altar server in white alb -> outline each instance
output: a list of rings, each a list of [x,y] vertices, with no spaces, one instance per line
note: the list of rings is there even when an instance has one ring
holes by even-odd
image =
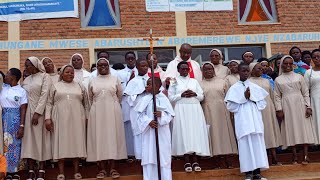
[[[135,109],[138,113],[137,123],[139,128],[139,130],[142,134],[142,160],[141,164],[143,168],[143,180],[158,180],[157,171],[157,158],[156,149],[155,128],[159,129],[158,130],[159,148],[160,155],[161,179],[166,180],[172,180],[171,163],[171,136],[169,124],[173,118],[175,114],[171,104],[167,97],[160,91],[162,83],[159,77],[155,77],[154,82],[155,80],[156,104],[157,110],[155,113],[153,107],[152,82],[151,77],[147,82],[146,90],[146,94],[136,106]],[[154,116],[158,117],[156,122]]]
[[[125,94],[124,93],[127,85],[132,79],[138,75],[138,71],[136,67],[136,57],[134,53],[129,51],[125,55],[125,59],[126,65],[125,69],[123,69],[117,72],[117,77],[121,80],[121,84],[123,92],[123,95],[121,103],[121,108],[122,112],[125,131],[126,144],[128,156],[130,160],[134,155],[134,141],[131,123],[130,118],[130,106],[127,101],[129,96]]]
[[[138,128],[137,119],[137,112],[133,109],[145,94],[145,89],[147,82],[149,78],[147,74],[148,70],[148,64],[146,60],[139,60],[141,61],[137,61],[137,63],[138,75],[128,82],[127,86],[124,92],[124,95],[127,96],[127,102],[130,107],[130,120],[133,134],[134,150],[134,154],[136,159],[141,159],[141,133]]]
[[[265,99],[268,95],[268,94],[264,89],[257,85],[247,80],[250,74],[249,65],[241,63],[238,68],[239,70],[240,79],[237,83],[230,87],[226,95],[225,100],[227,104],[227,108],[229,111],[234,113],[236,135],[238,143],[239,156],[240,166],[240,171],[246,173],[246,180],[252,179],[263,179],[260,174],[260,169],[264,170],[265,169],[269,168],[264,137],[264,128],[261,111],[267,106]]]
[[[179,55],[173,60],[168,64],[165,75],[166,81],[168,81],[173,78],[180,76],[180,75],[177,69],[177,65],[181,62],[183,61],[188,63],[189,68],[190,68],[188,76],[191,78],[194,78],[201,82],[202,78],[202,73],[200,67],[200,65],[195,61],[191,59],[192,49],[191,45],[186,43],[185,43],[183,44],[182,44],[179,50],[180,55]]]

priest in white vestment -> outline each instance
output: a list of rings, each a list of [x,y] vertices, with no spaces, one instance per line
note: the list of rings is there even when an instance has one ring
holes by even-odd
[[[155,113],[157,117],[157,121],[154,120],[153,100],[152,89],[152,84],[151,77],[147,82],[146,93],[147,93],[135,107],[135,109],[138,114],[137,122],[139,130],[142,134],[142,159],[141,164],[143,168],[143,180],[158,180],[157,171],[157,161],[155,131],[154,127],[158,129],[159,150],[160,156],[161,175],[161,179],[166,180],[172,180],[171,163],[171,136],[169,124],[173,118],[175,114],[173,109],[168,98],[159,90],[162,84],[160,78],[155,77],[155,82],[156,100],[157,112]]]
[[[189,75],[187,75],[191,78],[194,78],[201,82],[202,78],[202,75],[200,65],[195,61],[191,59],[192,49],[191,45],[186,43],[184,44],[182,44],[179,51],[180,55],[179,55],[173,60],[168,64],[166,71],[165,76],[164,76],[166,80],[178,77],[180,75],[177,69],[177,67],[178,63],[183,61],[187,62],[190,68]]]
[[[74,53],[71,58],[70,63],[74,68],[74,80],[77,82],[82,83],[82,84],[86,89],[88,92],[88,88],[89,82],[91,78],[91,73],[87,71],[84,67],[84,60],[82,55],[78,53]]]
[[[137,62],[138,75],[128,82],[126,89],[125,87],[124,95],[126,98],[126,102],[129,106],[129,119],[130,119],[133,136],[133,142],[134,154],[136,159],[141,159],[141,133],[138,129],[137,120],[137,112],[133,109],[145,94],[145,89],[147,82],[149,78],[147,74],[148,69],[148,65],[146,60],[142,60],[142,61]]]
[[[225,100],[227,104],[227,108],[230,112],[234,113],[236,138],[237,138],[238,144],[240,167],[240,171],[246,173],[246,179],[251,179],[249,178],[257,179],[261,178],[260,169],[265,169],[269,168],[268,160],[264,138],[264,128],[261,111],[266,107],[266,102],[264,99],[269,95],[264,89],[257,85],[247,80],[249,76],[250,72],[248,65],[241,63],[238,68],[239,69],[240,81],[231,86],[226,95]]]

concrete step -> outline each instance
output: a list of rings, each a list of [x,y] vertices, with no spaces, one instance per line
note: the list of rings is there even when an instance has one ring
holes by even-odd
[[[320,163],[311,163],[307,165],[291,165],[275,166],[271,166],[267,171],[263,171],[261,174],[269,180],[320,180]],[[244,179],[244,175],[240,173],[239,167],[234,169],[209,170],[205,170],[199,173],[195,173],[175,172],[173,174],[173,180],[240,180]],[[118,180],[143,180],[142,175],[132,175],[130,176],[123,176]],[[106,178],[103,180],[112,180],[112,178]],[[85,179],[88,180],[93,180],[96,178]]]
[[[232,162],[232,164],[236,169],[226,169],[227,167],[223,159],[215,157],[202,159],[199,162],[204,172],[186,174],[183,169],[184,163],[183,159],[175,158],[172,162],[173,180],[206,180],[204,179],[212,180],[239,180],[243,179],[243,174],[240,174],[238,158],[236,155],[228,159]],[[300,164],[296,165],[291,165],[292,154],[288,151],[278,155],[279,161],[283,163],[283,166],[271,166],[269,170],[262,172],[262,174],[270,179],[287,180],[291,179],[295,180],[312,179],[320,179],[320,152],[311,152],[309,156],[311,163],[304,166]],[[124,160],[117,163],[117,169],[121,175],[120,180],[142,180],[142,169],[139,161],[129,163]],[[98,171],[96,163],[87,163],[83,161],[80,170],[84,179],[95,179],[96,174]],[[46,171],[46,180],[55,180],[58,174],[57,163],[53,169],[48,161]],[[65,172],[67,179],[71,179],[73,175],[72,161],[66,161],[66,165]],[[27,171],[21,171],[19,174],[21,175],[21,179],[26,179]],[[298,157],[298,162],[301,163],[303,156],[299,152]],[[222,169],[216,169],[219,165]],[[112,179],[105,178],[107,180]]]

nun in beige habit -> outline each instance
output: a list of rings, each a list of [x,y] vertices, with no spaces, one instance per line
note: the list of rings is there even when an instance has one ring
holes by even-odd
[[[263,72],[260,63],[258,63],[254,62],[249,65],[251,73],[251,77],[248,79],[252,82],[258,85],[268,92],[269,95],[264,99],[267,103],[267,104],[266,108],[261,111],[262,115],[262,119],[264,124],[264,128],[267,130],[264,133],[266,148],[271,150],[272,158],[272,164],[275,165],[281,165],[281,164],[277,159],[276,152],[276,148],[280,146],[282,146],[282,142],[281,138],[280,129],[276,115],[273,98],[274,100],[274,93],[271,85],[267,79],[261,77],[261,76]]]
[[[89,83],[89,97],[91,106],[90,111],[88,125],[87,146],[88,154],[87,161],[95,162],[98,161],[99,171],[96,178],[101,179],[105,178],[107,174],[106,171],[105,160],[108,160],[111,167],[110,176],[113,178],[117,178],[121,176],[115,169],[115,164],[114,160],[127,159],[127,151],[126,146],[124,126],[122,118],[121,108],[120,104],[122,96],[122,89],[120,80],[115,76],[110,76],[109,65],[109,61],[104,58],[99,58],[96,64],[98,76],[93,78]]]
[[[213,63],[205,63],[202,68],[203,76],[203,81],[199,82],[202,89],[204,93],[204,100],[201,102],[207,124],[210,125],[210,148],[212,156],[219,156],[224,159],[228,167],[231,167],[231,165],[226,155],[237,154],[237,146],[233,127],[230,118],[230,114],[226,107],[224,101],[225,95],[227,91],[227,86],[226,81],[215,76],[215,69]]]
[[[223,61],[223,56],[222,52],[218,49],[212,49],[209,54],[209,55],[211,62],[214,66],[216,77],[223,79],[228,75],[230,74],[230,70],[226,66],[222,65]]]
[[[57,178],[59,180],[65,180],[64,171],[64,158],[73,159],[74,171],[74,179],[81,179],[82,177],[79,171],[79,158],[83,158],[87,157],[86,144],[86,120],[88,116],[88,98],[86,90],[81,83],[74,81],[74,68],[70,65],[66,65],[61,70],[60,81],[51,87],[46,108],[46,121],[51,122],[47,127],[47,129],[53,132],[53,159],[59,160],[59,174]]]
[[[279,75],[275,81],[275,102],[276,114],[278,119],[282,120],[281,125],[281,131],[282,139],[284,147],[292,147],[293,155],[293,163],[296,164],[298,159],[296,151],[296,147],[299,145],[303,145],[303,159],[302,164],[306,164],[309,162],[308,153],[308,147],[310,144],[314,144],[318,143],[314,127],[314,123],[311,117],[312,111],[310,103],[309,91],[303,76],[299,74],[293,72],[293,63],[294,61],[292,57],[287,55],[282,58],[280,62],[280,68]]]
[[[70,63],[74,68],[74,80],[77,82],[81,82],[86,89],[87,91],[88,89],[88,85],[91,77],[91,73],[87,71],[84,67],[84,59],[82,55],[78,53],[76,53],[71,56]]]
[[[48,57],[43,57],[45,58],[42,58],[41,62],[43,65],[47,74],[49,74],[52,81],[52,85],[53,84],[57,83],[59,79],[59,75],[56,67],[54,64],[52,59]]]
[[[51,137],[50,132],[45,129],[44,112],[47,101],[48,94],[52,83],[49,75],[45,73],[45,69],[40,61],[37,57],[29,57],[25,62],[25,69],[30,75],[23,81],[22,86],[27,92],[28,98],[28,104],[25,121],[25,125],[24,136],[22,140],[22,145],[21,158],[28,159],[29,173],[28,178],[31,179],[35,178],[34,168],[35,160],[40,162],[38,178],[44,178],[45,170],[45,161],[52,159],[51,144]]]
[[[226,80],[228,88],[229,88],[233,85],[240,80],[240,77],[238,73],[238,67],[241,62],[238,60],[231,60],[229,63],[228,67],[230,71],[230,74],[226,76],[225,80]]]

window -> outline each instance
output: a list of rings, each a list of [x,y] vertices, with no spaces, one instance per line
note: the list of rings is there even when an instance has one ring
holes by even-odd
[[[265,48],[262,46],[243,46],[239,47],[218,47],[222,52],[224,55],[224,63],[234,59],[239,60],[243,59],[241,58],[242,54],[246,51],[250,51],[254,53],[255,59],[257,59],[264,56],[265,55],[263,49]],[[203,64],[203,62],[210,61],[209,54],[212,49],[213,48],[207,47],[203,47],[201,48],[197,47],[193,47],[192,54],[192,59],[196,60],[199,64]],[[217,47],[213,47],[216,48],[218,48]]]
[[[239,0],[238,3],[238,19],[240,24],[258,24],[269,23],[273,23],[277,22],[277,13],[275,4],[274,0]]]
[[[121,63],[125,64],[125,54],[129,51],[133,51],[136,55],[137,59],[146,59],[146,55],[150,52],[149,51],[148,49],[138,49],[134,50],[128,49],[129,50],[123,49],[119,49],[121,50],[107,50],[110,56],[109,61],[110,59],[110,64]],[[156,49],[155,47],[154,52],[157,56],[159,65],[164,67],[165,66],[172,60],[176,57],[175,49],[167,49],[161,48],[163,49],[157,48]],[[101,50],[96,50],[96,54],[97,53]]]
[[[92,28],[96,27],[113,28],[117,28],[121,26],[120,19],[120,17],[119,0],[81,0],[81,27],[85,28],[88,27]]]

